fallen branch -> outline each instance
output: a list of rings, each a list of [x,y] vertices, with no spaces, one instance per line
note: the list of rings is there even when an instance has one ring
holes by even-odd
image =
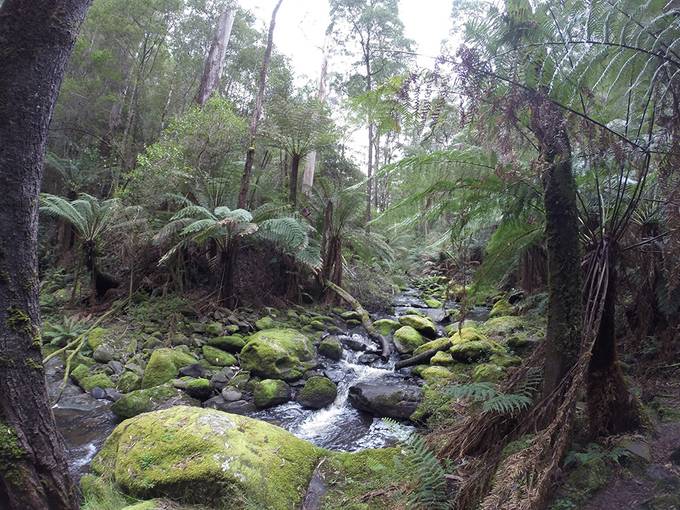
[[[367,311],[362,307],[361,303],[346,291],[334,283],[329,281],[324,281],[325,285],[336,293],[340,297],[353,307],[356,312],[360,315],[361,321],[363,326],[371,337],[375,339],[381,344],[382,356],[383,359],[388,359],[392,351],[390,342],[388,338],[380,334],[373,325],[373,323]]]
[[[395,369],[399,369],[423,363],[427,363],[437,352],[449,349],[452,346],[452,342],[449,341],[439,347],[428,350],[410,358],[400,361],[395,364]]]

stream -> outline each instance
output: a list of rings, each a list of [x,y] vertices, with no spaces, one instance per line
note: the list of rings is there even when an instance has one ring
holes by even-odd
[[[322,373],[337,384],[337,397],[331,405],[319,410],[306,409],[296,402],[292,401],[267,409],[249,413],[249,416],[281,426],[297,436],[327,449],[341,451],[353,451],[388,446],[404,439],[414,430],[414,426],[404,423],[389,422],[360,411],[351,406],[348,400],[349,388],[358,383],[378,383],[390,385],[415,384],[414,379],[407,374],[394,371],[394,364],[399,359],[396,353],[386,362],[377,357],[379,346],[367,337],[363,328],[358,327],[338,336],[343,346],[342,358],[338,361],[322,359]],[[77,478],[88,471],[89,464],[117,423],[117,419],[110,409],[111,401],[96,399],[69,381],[64,389],[61,397],[53,409],[58,426],[65,440],[70,470]],[[445,317],[442,310],[429,308],[421,301],[417,289],[408,289],[393,299],[394,313],[387,318],[395,318],[415,307],[438,323]],[[52,360],[45,366],[50,399],[54,402],[61,389],[63,366],[59,360]]]

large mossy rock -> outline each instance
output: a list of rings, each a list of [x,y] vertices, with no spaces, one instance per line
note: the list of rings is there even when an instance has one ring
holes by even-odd
[[[390,335],[395,331],[400,328],[399,322],[391,319],[380,319],[373,322],[373,326],[381,335],[386,336]]]
[[[220,336],[213,338],[208,339],[207,342],[208,345],[231,353],[239,353],[246,343],[244,339],[239,335],[230,335],[228,336]]]
[[[494,318],[505,316],[509,316],[516,315],[516,311],[514,307],[510,303],[507,299],[499,299],[493,306],[490,312],[489,317]]]
[[[197,363],[197,359],[193,356],[181,350],[166,348],[161,348],[153,351],[145,370],[142,382],[142,388],[145,389],[163,384],[177,377],[181,368]]]
[[[305,335],[294,329],[266,329],[251,335],[248,341],[242,350],[240,357],[242,369],[249,371],[253,374],[265,378],[292,381],[301,378],[307,368],[304,362],[311,361],[315,356],[313,344]]]
[[[437,333],[436,327],[430,318],[413,314],[415,315],[405,315],[399,318],[399,322],[404,326],[409,326],[416,330],[423,335],[430,338],[434,338]]]
[[[323,356],[333,360],[338,361],[342,358],[342,353],[343,349],[340,340],[336,337],[331,336],[324,338],[320,343],[318,347],[318,353]]]
[[[205,358],[211,365],[216,366],[222,367],[227,366],[233,366],[237,364],[236,358],[231,354],[218,348],[208,345],[204,345],[202,348],[202,352]]]
[[[116,428],[92,463],[92,470],[100,476],[109,478],[125,493],[137,498],[168,497],[182,503],[199,503],[211,508],[291,510],[299,507],[314,469],[322,450],[278,427],[258,420],[214,410],[180,406],[165,410],[141,415],[124,422]]]
[[[128,419],[143,413],[169,408],[180,405],[200,405],[199,401],[192,398],[184,392],[169,385],[162,385],[151,388],[133,391],[124,395],[112,405],[111,410],[119,419]]]
[[[403,326],[394,333],[393,340],[396,348],[399,353],[411,353],[425,342],[425,340],[421,334],[417,330],[410,326]]]
[[[336,384],[326,377],[319,376],[315,376],[308,379],[297,397],[298,402],[305,407],[319,409],[333,403],[337,395],[337,388]]]
[[[451,340],[448,338],[440,338],[438,339],[432,340],[423,344],[414,350],[413,355],[418,355],[424,352],[435,349],[439,350],[445,347],[450,344]]]
[[[84,390],[88,392],[97,387],[102,389],[113,388],[115,385],[109,376],[101,372],[91,373],[87,366],[83,364],[81,364],[71,371],[70,377]]]
[[[253,394],[255,406],[261,409],[272,407],[289,401],[291,397],[291,389],[288,384],[281,380],[266,379],[253,384]]]

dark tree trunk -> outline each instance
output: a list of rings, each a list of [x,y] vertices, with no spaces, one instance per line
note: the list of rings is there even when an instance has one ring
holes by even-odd
[[[291,160],[291,171],[289,181],[289,200],[293,207],[297,207],[297,194],[299,173],[299,169],[301,158],[298,154],[293,154]]]
[[[0,9],[0,144],[0,272],[0,508],[10,510],[57,510],[77,508],[77,497],[68,472],[62,439],[58,433],[48,400],[40,348],[40,315],[38,299],[37,244],[38,200],[48,128],[67,62],[90,0],[5,0]]]
[[[623,376],[618,360],[616,338],[615,310],[617,291],[616,252],[614,247],[610,247],[608,255],[609,259],[609,272],[603,310],[598,333],[593,349],[588,371],[587,390],[587,402],[590,434],[595,437],[622,433],[637,429],[642,425],[642,415],[638,402],[630,392]]]
[[[221,254],[222,262],[222,274],[221,274],[219,291],[220,295],[220,302],[226,306],[232,308],[236,307],[235,284],[235,277],[238,253],[238,246],[235,240],[228,249]]]
[[[218,20],[213,40],[205,63],[200,85],[196,98],[197,104],[202,107],[218,87],[224,65],[224,61],[228,44],[232,29],[236,12],[235,8],[229,7],[223,11]]]
[[[550,394],[576,361],[579,353],[582,323],[581,259],[578,230],[578,215],[576,197],[576,186],[572,172],[571,149],[564,119],[560,110],[538,93],[532,105],[531,118],[531,128],[539,141],[541,162],[544,166],[543,173],[544,203],[546,218],[546,238],[548,274],[548,318],[546,332],[546,355],[544,375],[544,394]]]
[[[251,120],[249,130],[249,146],[247,152],[240,188],[238,200],[238,208],[245,208],[251,179],[255,153],[255,141],[257,133],[259,121],[262,111],[266,88],[266,84],[273,46],[273,42],[276,19],[277,14],[283,0],[279,0],[274,8],[269,28],[267,44],[260,72],[258,89],[258,93],[256,97],[255,106]]]

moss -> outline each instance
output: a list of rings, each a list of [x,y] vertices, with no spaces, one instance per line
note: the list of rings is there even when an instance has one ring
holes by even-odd
[[[178,374],[180,368],[196,363],[197,361],[195,357],[178,349],[161,348],[154,351],[153,352],[144,372],[142,383],[142,388],[149,388],[163,384],[175,378]]]
[[[424,368],[420,372],[420,376],[427,381],[436,380],[452,380],[456,377],[454,373],[447,368],[440,366],[433,366]]]
[[[333,336],[330,336],[321,341],[318,347],[319,354],[333,360],[337,361],[341,359],[343,350],[341,342],[338,338]]]
[[[514,366],[519,366],[523,360],[519,357],[505,353],[498,353],[496,354],[492,354],[489,359],[490,363],[492,363],[500,367],[506,368]]]
[[[202,352],[207,361],[209,361],[212,365],[217,366],[233,366],[237,364],[237,360],[233,355],[215,347],[208,345],[202,346]]]
[[[215,347],[224,351],[235,353],[240,352],[245,345],[245,340],[239,335],[230,335],[228,336],[220,336],[213,338],[208,339],[207,344],[210,346]]]
[[[558,491],[555,501],[550,507],[552,510],[572,508],[582,508],[584,505],[596,492],[607,484],[612,475],[613,471],[612,467],[608,464],[604,458],[597,457],[575,467],[569,471],[564,482]]]
[[[37,370],[42,370],[43,366],[41,362],[29,357],[25,359],[25,365],[29,368]]]
[[[514,308],[507,299],[499,299],[493,306],[489,315],[490,318],[494,318],[498,317],[515,315],[516,312]]]
[[[302,389],[299,393],[297,399],[303,406],[316,409],[324,407],[334,402],[337,395],[337,385],[327,378],[319,376],[315,376],[308,379]]]
[[[328,486],[328,491],[322,501],[321,509],[326,510],[388,510],[399,507],[389,497],[390,491],[381,490],[387,487],[400,485],[398,475],[401,457],[400,449],[396,448],[385,448],[383,449],[372,449],[351,453],[340,452],[331,454],[323,465],[323,473]]]
[[[1,421],[0,422],[0,478],[4,478],[11,482],[20,476],[18,462],[27,454],[19,443],[16,433],[12,427]]]
[[[409,326],[426,336],[433,338],[436,334],[436,328],[432,320],[427,317],[424,317],[420,315],[405,315],[399,318],[399,323],[405,326]]]
[[[391,334],[398,329],[399,329],[400,325],[397,321],[390,319],[380,319],[373,322],[373,326],[381,335],[386,336]]]
[[[244,390],[248,384],[251,378],[250,372],[242,370],[235,375],[230,381],[229,379],[228,385],[241,390]]]
[[[414,350],[413,355],[417,355],[432,349],[441,349],[445,346],[450,343],[450,338],[440,338],[425,343],[420,346]]]
[[[188,403],[187,400],[192,400],[187,397],[179,390],[168,385],[164,385],[146,389],[133,391],[125,395],[111,406],[111,410],[120,418],[125,419],[133,417],[139,414],[155,410],[162,406],[171,404],[177,402],[184,404]]]
[[[219,336],[223,334],[224,328],[224,327],[221,323],[217,322],[212,322],[207,324],[206,324],[204,329],[207,334],[215,336]]]
[[[478,366],[474,368],[473,375],[473,380],[479,382],[496,382],[503,378],[505,372],[504,368],[501,367],[492,363],[486,363]]]
[[[190,378],[185,381],[181,381],[182,385],[181,388],[192,397],[203,401],[208,399],[213,393],[213,389],[208,379],[202,378]]]
[[[484,341],[488,339],[477,327],[471,326],[460,328],[460,332],[456,329],[450,338],[454,345],[474,341]]]
[[[430,365],[435,365],[446,366],[455,363],[451,354],[445,351],[438,351],[430,360]]]
[[[87,339],[87,343],[91,350],[93,351],[98,347],[104,343],[106,334],[107,334],[107,330],[101,327],[97,327],[88,333]]]
[[[86,377],[79,382],[79,385],[86,391],[90,391],[96,387],[104,389],[111,388],[115,386],[113,382],[109,376],[103,373],[97,373]]]
[[[255,322],[255,325],[256,329],[261,330],[272,329],[276,327],[276,323],[272,317],[267,316],[259,319]]]
[[[526,329],[525,317],[507,315],[488,319],[480,328],[480,330],[489,336],[496,338],[508,338],[513,334]]]
[[[287,510],[299,506],[322,450],[278,427],[256,420],[209,409],[175,407],[170,409],[144,414],[126,421],[116,428],[92,463],[94,473],[111,476],[117,485],[132,496],[145,499],[162,496],[169,497],[182,503],[199,503],[216,508],[244,508],[246,499],[258,508]]]
[[[9,329],[18,332],[33,336],[33,326],[29,315],[23,310],[17,307],[10,307],[7,311],[6,323]]]
[[[410,326],[403,326],[394,333],[393,340],[397,351],[401,353],[411,353],[423,344],[425,341],[422,335],[414,328]]]
[[[533,442],[534,437],[535,439],[535,434],[530,434],[521,437],[507,444],[503,449],[501,453],[501,459],[504,460],[509,456],[524,450],[528,448]]]
[[[305,370],[303,362],[312,360],[316,355],[311,341],[304,334],[292,329],[270,329],[257,332],[251,336],[241,352],[240,360],[242,368],[260,377],[285,380],[289,381],[301,378]]]
[[[253,391],[254,403],[259,408],[267,408],[287,402],[291,396],[291,389],[284,381],[278,380],[266,379],[254,384]]]
[[[488,358],[491,354],[504,352],[501,346],[489,340],[472,340],[454,344],[449,351],[455,360],[462,362],[472,363],[480,361],[481,359]]]
[[[121,374],[116,384],[116,388],[123,393],[128,393],[135,390],[140,389],[141,385],[141,377],[135,373],[131,371],[127,371]]]

